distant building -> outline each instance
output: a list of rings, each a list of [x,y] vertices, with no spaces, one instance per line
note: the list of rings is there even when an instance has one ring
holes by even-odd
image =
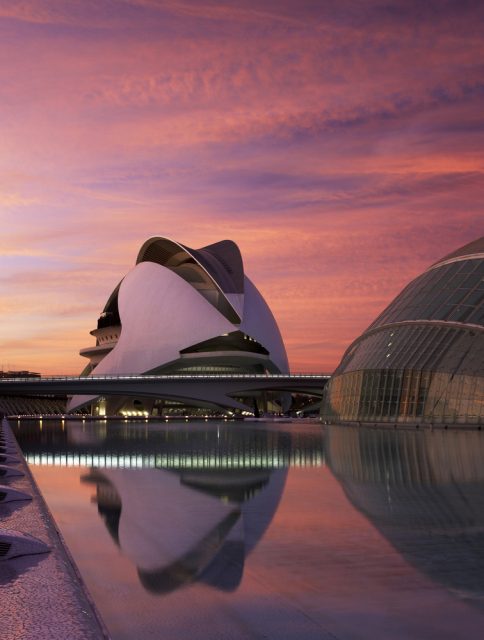
[[[26,370],[12,371],[5,371],[1,370],[0,373],[0,379],[15,378],[41,378],[41,373],[31,372]]]
[[[64,414],[66,406],[66,397],[53,396],[48,394],[40,395],[35,395],[9,396],[2,394],[0,397],[0,414],[9,415],[44,415],[49,414],[53,415]],[[0,379],[29,378],[41,379],[41,373],[33,372],[26,370],[14,370],[2,371],[0,373]]]
[[[484,424],[484,236],[444,257],[411,282],[378,317],[363,334],[349,346],[325,391],[321,413],[322,420],[333,422],[399,422],[415,424]]]
[[[195,250],[166,238],[154,237],[147,240],[140,249],[135,267],[126,275],[110,296],[91,335],[96,339],[95,345],[82,349],[80,353],[89,361],[82,375],[159,373],[166,374],[229,373],[288,373],[288,363],[285,348],[274,317],[260,293],[245,274],[241,254],[235,242],[226,240]],[[121,398],[95,399],[84,396],[73,396],[67,408],[73,411],[92,402],[94,413],[114,414],[128,408],[153,412],[153,402],[145,399]],[[191,399],[173,399],[183,402]]]

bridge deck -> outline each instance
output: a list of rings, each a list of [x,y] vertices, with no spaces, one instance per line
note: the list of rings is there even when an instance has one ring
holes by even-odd
[[[322,396],[323,389],[330,376],[322,374],[269,374],[211,374],[189,375],[128,375],[116,376],[110,375],[82,377],[76,376],[56,376],[41,378],[0,378],[0,395],[45,394],[60,394],[85,396],[83,402],[89,402],[100,396],[138,396],[164,398],[179,401],[190,401],[207,403],[215,406],[247,409],[246,405],[235,399],[265,391],[274,391]]]

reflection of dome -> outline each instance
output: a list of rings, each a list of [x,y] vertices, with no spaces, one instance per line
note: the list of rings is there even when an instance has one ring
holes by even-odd
[[[438,261],[408,285],[357,340],[351,344],[325,390],[321,415],[330,422],[351,421],[426,423],[481,423],[484,419],[484,236]]]
[[[83,480],[96,482],[98,510],[114,540],[137,567],[140,579],[145,588],[155,593],[165,593],[197,579],[223,590],[236,589],[242,577],[245,555],[251,551],[269,524],[277,507],[284,486],[286,471],[212,471],[175,473],[159,470],[106,470],[92,470]]]
[[[96,338],[96,346],[81,350],[81,354],[89,359],[85,374],[192,373],[202,370],[206,372],[237,372],[241,373],[288,372],[287,357],[280,333],[271,311],[256,288],[244,273],[242,259],[237,245],[227,239],[196,251],[166,238],[155,237],[150,239],[141,247],[136,264],[111,294],[98,321],[97,328],[90,333]],[[83,396],[76,396],[70,401],[69,410],[75,409],[92,400]]]
[[[470,599],[484,603],[484,469],[482,463],[484,456],[484,433],[476,431],[442,431],[426,432],[383,430],[334,425],[327,427],[326,454],[329,466],[341,484],[351,503],[364,514],[407,561],[434,580]]]

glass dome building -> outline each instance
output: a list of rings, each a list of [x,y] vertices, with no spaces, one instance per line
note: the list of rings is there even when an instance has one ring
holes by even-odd
[[[484,424],[484,236],[439,260],[409,284],[347,350],[325,391],[321,412],[321,419],[332,422],[397,422],[415,424]]]

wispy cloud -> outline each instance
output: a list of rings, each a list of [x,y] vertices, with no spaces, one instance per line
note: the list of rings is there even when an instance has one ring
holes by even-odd
[[[149,235],[168,235],[195,247],[228,237],[240,244],[247,272],[266,297],[280,324],[294,369],[332,369],[347,345],[409,280],[442,255],[482,234],[484,190],[484,69],[483,4],[478,2],[356,2],[234,1],[148,0],[0,1],[0,104],[0,260],[0,358],[47,371],[80,370],[79,348],[92,340],[88,333],[111,290],[134,263],[139,246]]]

